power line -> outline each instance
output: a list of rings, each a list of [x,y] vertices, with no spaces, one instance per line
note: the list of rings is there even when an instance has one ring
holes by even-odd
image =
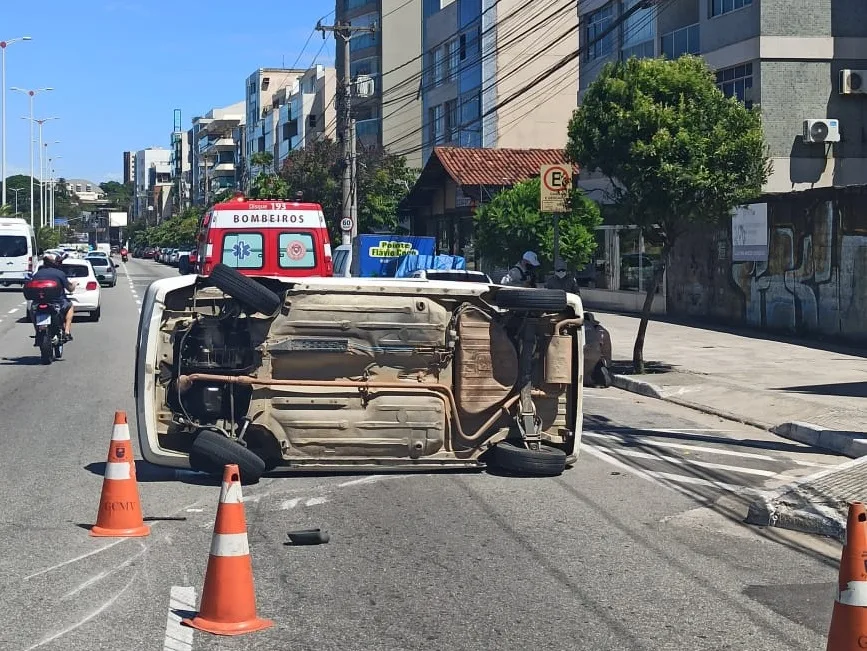
[[[647,8],[648,4],[654,0],[647,2],[638,2],[614,20],[593,39],[563,57],[553,66],[539,75],[512,94],[496,103],[477,118],[458,126],[459,131],[480,121],[504,107],[509,105],[526,93],[584,54],[590,46],[594,45],[619,28],[628,18],[636,13],[641,9]],[[423,145],[394,153],[401,156],[406,156],[423,150],[428,145]],[[659,13],[671,6],[673,0],[656,0],[660,5]],[[415,131],[422,131],[424,127]]]

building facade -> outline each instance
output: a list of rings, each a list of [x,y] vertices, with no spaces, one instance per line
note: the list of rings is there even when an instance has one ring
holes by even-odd
[[[569,63],[538,87],[522,94],[521,89],[573,50],[578,20],[572,0],[542,0],[532,3],[514,0],[425,0],[423,17],[424,69],[420,85],[423,111],[422,158],[426,161],[434,146],[517,148],[561,148],[565,142],[567,124],[576,105],[578,62]]]
[[[728,96],[761,108],[764,132],[773,168],[759,205],[767,220],[767,257],[765,261],[735,261],[731,224],[686,238],[674,253],[666,284],[666,311],[766,328],[867,338],[867,327],[854,327],[867,313],[858,296],[867,295],[867,286],[855,270],[867,266],[867,251],[859,245],[860,224],[867,223],[867,215],[853,192],[867,184],[867,142],[863,135],[867,86],[857,83],[867,77],[867,5],[849,0],[676,0],[639,10],[607,37],[598,36],[636,1],[589,0],[579,3],[583,52],[579,78],[582,93],[608,61],[633,55],[676,57],[686,53],[701,55],[715,72],[719,89]],[[600,250],[593,279],[598,285],[619,291],[621,282],[638,259],[648,272],[656,252],[645,246],[636,230],[609,224],[599,233]],[[601,181],[583,183],[590,190],[600,189]],[[808,280],[821,269],[828,278]],[[683,269],[678,262],[693,261]]]
[[[350,113],[356,121],[356,136],[360,146],[382,146],[392,153],[405,154],[410,167],[420,168],[422,164],[422,115],[419,89],[422,70],[422,16],[423,0],[336,0],[335,23],[349,23],[354,26],[375,26],[374,33],[359,33],[351,38],[348,45],[350,63],[349,78],[354,86]],[[337,128],[342,129],[344,63],[344,40],[336,37],[336,72],[339,82],[336,103],[338,113]]]
[[[78,201],[85,202],[95,202],[105,198],[105,193],[101,188],[99,184],[85,179],[66,179],[65,182],[67,190],[70,196],[74,196]]]
[[[172,171],[173,186],[172,191],[172,200],[175,211],[179,212],[189,206],[191,202],[191,166],[192,156],[190,134],[189,130],[182,130],[179,123],[171,135],[171,156],[170,163]]]
[[[193,118],[192,127],[188,132],[191,145],[190,168],[191,200],[194,205],[206,205],[216,194],[229,190],[238,189],[240,185],[240,159],[238,152],[241,133],[245,127],[245,100],[225,107],[212,109],[203,116]]]
[[[126,184],[135,182],[135,161],[136,159],[135,152],[131,151],[123,151],[123,183]]]
[[[276,129],[276,137],[273,150],[276,170],[280,170],[290,151],[302,148],[308,144],[322,138],[334,139],[336,130],[335,94],[336,90],[336,73],[334,68],[316,65],[297,78],[293,86],[282,90],[283,97],[276,97],[279,104]]]
[[[268,152],[273,154],[278,143],[277,126],[281,101],[285,103],[288,92],[304,74],[305,70],[276,68],[260,68],[247,77],[245,88],[245,131],[246,149],[245,156],[248,173],[244,181],[245,188],[249,183],[251,177],[260,171],[250,163],[254,154]]]
[[[152,147],[135,152],[135,191],[133,205],[133,219],[148,219],[150,223],[155,223],[162,215],[164,211],[164,204],[158,199],[162,192],[161,186],[171,185],[171,150],[164,148]]]

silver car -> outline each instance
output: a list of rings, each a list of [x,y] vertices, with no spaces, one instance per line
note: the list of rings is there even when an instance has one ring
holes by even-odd
[[[115,287],[117,281],[117,275],[116,266],[112,260],[107,256],[95,255],[88,255],[85,259],[89,262],[93,268],[98,281],[101,286]]]

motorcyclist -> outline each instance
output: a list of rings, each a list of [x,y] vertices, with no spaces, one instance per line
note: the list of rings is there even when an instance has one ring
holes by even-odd
[[[67,277],[60,267],[63,258],[53,253],[46,253],[43,257],[43,266],[33,274],[32,280],[55,280],[68,292],[74,291],[76,284]],[[49,303],[57,308],[61,317],[64,321],[64,342],[73,341],[71,330],[74,314],[71,302],[65,293],[57,299],[52,299]],[[34,329],[36,327],[34,318]]]
[[[539,267],[540,263],[537,254],[532,251],[526,251],[519,262],[515,264],[501,280],[501,284],[505,285],[523,287],[536,287],[535,274],[535,269]]]
[[[580,294],[579,286],[574,276],[567,268],[566,263],[561,260],[555,264],[554,274],[547,279],[545,286],[549,289],[561,289],[569,293]]]

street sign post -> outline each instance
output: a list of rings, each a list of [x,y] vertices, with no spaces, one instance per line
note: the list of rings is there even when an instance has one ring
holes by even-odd
[[[541,166],[540,175],[540,208],[541,212],[553,213],[553,251],[555,266],[559,259],[559,215],[568,211],[568,200],[572,179],[572,170],[570,164],[550,164]]]
[[[348,232],[352,230],[353,226],[353,220],[348,217],[343,217],[340,222],[340,227],[342,231]]]

